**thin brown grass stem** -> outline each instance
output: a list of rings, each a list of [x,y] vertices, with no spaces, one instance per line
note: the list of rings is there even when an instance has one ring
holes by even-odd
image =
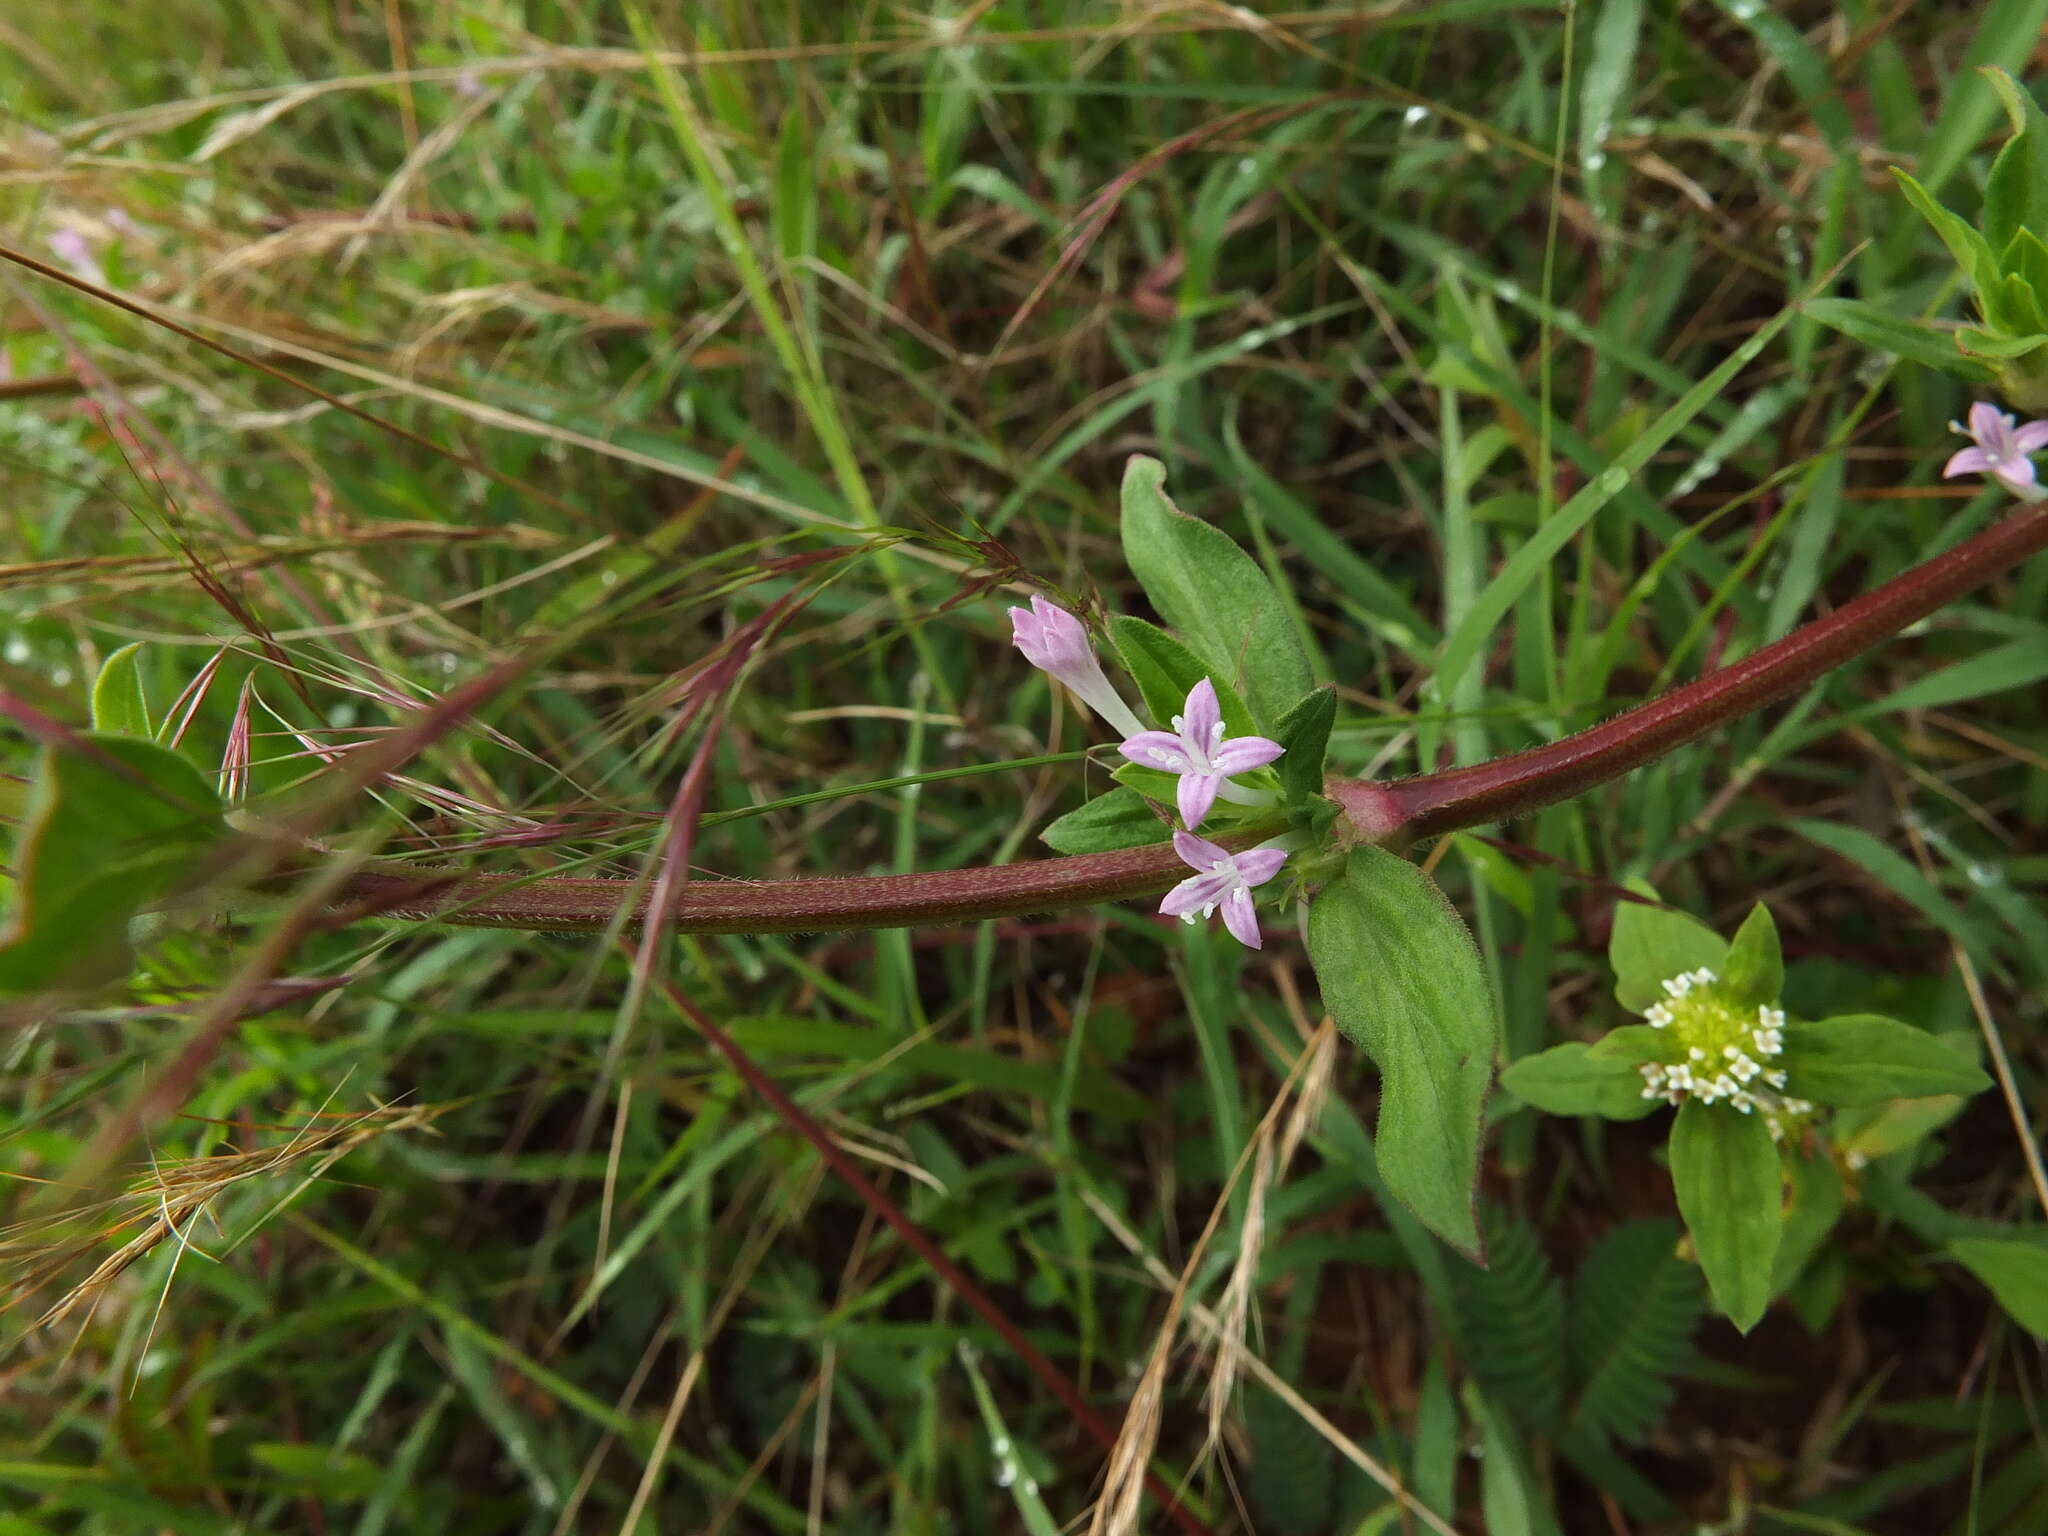
[[[1107,1454],[1115,1452],[1118,1431],[1089,1403],[1072,1380],[1040,1350],[986,1293],[914,1222],[874,1184],[826,1130],[802,1108],[707,1015],[690,1001],[671,979],[661,983],[674,1007],[695,1027],[754,1093],[766,1102],[784,1124],[810,1144],[832,1171],[932,1269],[1002,1340],[1018,1359],[1045,1385]],[[1174,1523],[1191,1536],[1214,1536],[1209,1527],[1178,1499],[1166,1482],[1148,1470],[1144,1481]]]

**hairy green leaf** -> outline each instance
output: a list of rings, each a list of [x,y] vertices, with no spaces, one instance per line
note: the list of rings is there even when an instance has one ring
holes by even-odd
[[[1722,993],[1738,1006],[1749,1009],[1778,1002],[1784,988],[1784,970],[1781,947],[1774,921],[1762,903],[1756,903],[1731,942],[1719,973]]]
[[[1060,854],[1082,854],[1149,845],[1167,840],[1171,830],[1143,794],[1133,787],[1118,786],[1060,817],[1040,831],[1040,838]]]
[[[1989,1080],[1979,1067],[1940,1038],[1902,1022],[1873,1015],[1848,1015],[1790,1026],[1785,1032],[1785,1049],[1778,1065],[1787,1073],[1791,1091],[1818,1103],[1839,1106],[1869,1105],[1897,1098],[1920,1098],[1946,1094],[1974,1094],[1989,1086]]]
[[[1322,793],[1323,766],[1336,709],[1336,695],[1329,688],[1317,688],[1301,700],[1282,717],[1273,735],[1286,751],[1276,764],[1287,804],[1298,804]]]
[[[94,732],[42,751],[13,859],[17,905],[0,937],[0,993],[95,985],[125,975],[133,961],[126,926],[145,904],[172,888],[194,857],[223,831],[217,794],[197,768],[170,750],[131,737]]]
[[[2048,1340],[2048,1247],[2022,1240],[1974,1237],[1953,1239],[1946,1247],[1950,1255],[1966,1266],[1991,1292],[2005,1312],[2036,1338]]]
[[[1727,942],[1697,919],[1667,907],[1626,900],[1617,905],[1609,947],[1609,960],[1616,974],[1616,998],[1624,1008],[1640,1013],[1663,998],[1662,982],[1696,968],[1718,969],[1727,955]]]
[[[1644,1079],[1632,1063],[1614,1056],[1598,1056],[1583,1042],[1571,1042],[1516,1060],[1501,1072],[1501,1086],[1520,1100],[1547,1113],[1562,1115],[1593,1115],[1616,1120],[1638,1120],[1660,1107],[1659,1100],[1643,1098]]]
[[[1260,724],[1270,724],[1313,686],[1314,678],[1286,608],[1258,565],[1221,530],[1181,512],[1164,493],[1165,469],[1157,460],[1134,455],[1127,468],[1122,489],[1122,536],[1126,560],[1160,614],[1210,666],[1220,691],[1226,680],[1244,694]]]
[[[1810,299],[1804,306],[1804,313],[1870,348],[1975,383],[1989,382],[1993,376],[1991,368],[1962,354],[1953,331],[1899,316],[1867,301],[1831,298]]]
[[[1496,1014],[1476,947],[1466,927],[1435,885],[1419,868],[1379,848],[1361,846],[1349,854],[1343,875],[1320,891],[1309,909],[1309,948],[1326,1005],[1344,1033],[1368,1052],[1382,1073],[1377,1149],[1380,1171],[1388,1189],[1431,1229],[1471,1256],[1483,1251],[1473,1209],[1484,1109],[1497,1041]]]
[[[91,720],[94,731],[148,740],[153,737],[154,731],[140,669],[141,641],[117,649],[105,659],[94,682],[91,699]]]
[[[1749,1331],[1768,1306],[1773,1263],[1781,1232],[1781,1177],[1778,1153],[1761,1117],[1689,1099],[1679,1107],[1670,1139],[1668,1158],[1678,1203],[1715,1302],[1743,1333]]]
[[[1188,693],[1207,676],[1217,691],[1221,714],[1229,736],[1259,734],[1251,713],[1227,679],[1177,639],[1155,625],[1129,616],[1114,616],[1108,626],[1112,644],[1140,689],[1148,713],[1160,729],[1184,712]]]

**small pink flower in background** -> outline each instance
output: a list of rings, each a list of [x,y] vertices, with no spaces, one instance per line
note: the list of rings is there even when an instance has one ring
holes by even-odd
[[[1971,473],[1989,474],[2016,497],[2030,502],[2042,500],[2045,493],[2037,482],[2036,468],[2030,456],[2048,446],[2048,420],[2037,420],[2016,426],[2014,417],[1983,401],[1971,406],[1968,427],[1951,422],[1952,429],[1972,438],[1972,446],[1957,451],[1942,469],[1944,479]]]
[[[75,275],[95,285],[103,287],[107,285],[106,275],[95,254],[92,243],[79,231],[67,228],[58,230],[50,235],[47,242],[49,248],[62,264],[69,268]]]
[[[1013,642],[1032,665],[1054,677],[1128,738],[1142,733],[1144,726],[1106,678],[1083,625],[1076,617],[1043,598],[1034,595],[1029,608],[1013,607],[1008,610],[1013,624]]]
[[[1227,931],[1248,947],[1262,948],[1262,938],[1256,920],[1251,889],[1273,879],[1289,856],[1286,849],[1264,845],[1234,855],[1220,846],[1189,832],[1175,831],[1172,841],[1177,855],[1197,873],[1174,887],[1162,900],[1159,910],[1162,915],[1179,917],[1189,923],[1214,914],[1220,906]]]
[[[1172,731],[1143,731],[1130,736],[1119,749],[1132,763],[1178,775],[1177,800],[1184,823],[1191,831],[1202,823],[1228,778],[1269,764],[1285,751],[1276,741],[1254,735],[1227,740],[1218,698],[1211,679],[1204,678],[1189,692],[1182,714],[1172,718]]]

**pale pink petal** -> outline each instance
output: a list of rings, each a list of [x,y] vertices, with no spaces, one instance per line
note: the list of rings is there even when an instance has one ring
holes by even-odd
[[[1262,737],[1253,736],[1231,739],[1210,756],[1215,772],[1228,777],[1262,767],[1283,755],[1285,749],[1276,742]]]
[[[2037,497],[2037,475],[2035,466],[2029,458],[2017,457],[2000,464],[1992,470],[1994,477],[2009,491],[2023,499],[2031,500]]]
[[[2003,457],[2010,438],[2012,418],[1987,402],[1977,402],[1972,405],[1968,414],[1970,434],[1977,443],[1996,457]]]
[[[1141,766],[1178,774],[1186,774],[1191,768],[1180,737],[1168,732],[1153,730],[1138,733],[1120,744],[1119,751],[1130,761]]]
[[[1994,462],[1982,448],[1972,446],[1957,451],[1947,462],[1942,472],[1944,478],[1973,473],[1988,473],[1992,471]]]
[[[2014,435],[2014,447],[2019,454],[2030,455],[2048,447],[2048,420],[2034,420],[2019,426]]]
[[[1230,861],[1229,852],[1217,844],[1187,831],[1176,830],[1172,836],[1172,842],[1177,854],[1185,864],[1199,871],[1208,871],[1219,861]]]
[[[1239,874],[1246,886],[1256,886],[1264,884],[1276,875],[1289,856],[1286,850],[1278,848],[1256,848],[1237,854],[1234,861]]]
[[[1206,752],[1214,743],[1221,723],[1220,706],[1212,681],[1205,677],[1192,688],[1187,697],[1180,726],[1183,737],[1195,751]]]
[[[1180,882],[1162,900],[1158,911],[1163,915],[1173,917],[1187,916],[1217,905],[1231,889],[1231,877],[1228,871],[1210,874],[1198,874]]]
[[[1222,902],[1222,914],[1225,926],[1231,934],[1247,947],[1254,949],[1262,949],[1262,937],[1257,922],[1252,898],[1247,890],[1240,888],[1231,892]]]
[[[1221,775],[1190,772],[1182,773],[1177,786],[1177,802],[1184,824],[1191,829],[1200,825],[1213,805],[1222,782]]]

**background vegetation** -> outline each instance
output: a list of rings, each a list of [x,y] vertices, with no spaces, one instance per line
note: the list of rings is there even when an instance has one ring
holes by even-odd
[[[704,730],[689,671],[779,600],[801,599],[731,699],[694,864],[708,877],[929,869],[1034,856],[1038,828],[1107,780],[1070,753],[1099,741],[1009,649],[1003,607],[1031,587],[1136,604],[1116,547],[1113,487],[1130,452],[1164,458],[1179,503],[1227,527],[1284,579],[1342,708],[1332,767],[1392,774],[1545,741],[1766,640],[1985,524],[2000,498],[1935,478],[1966,395],[1799,317],[1518,599],[1482,664],[1438,686],[1436,645],[1546,514],[1760,326],[1819,285],[1912,315],[1954,316],[1953,271],[1885,174],[1897,164],[1967,211],[2003,121],[1974,63],[2028,72],[2047,5],[1461,0],[1239,8],[1198,0],[988,0],[948,7],[651,0],[639,15],[598,2],[32,4],[0,21],[6,240],[174,317],[184,336],[17,269],[0,304],[6,689],[73,724],[101,660],[136,639],[153,713],[237,796],[277,793],[418,721],[423,703],[519,654],[534,664],[322,836],[442,865],[637,873]],[[276,917],[163,931],[128,988],[7,1024],[0,1138],[8,1195],[0,1531],[1053,1531],[1086,1519],[1106,1458],[1070,1415],[603,939],[353,924],[281,948]],[[1262,954],[1128,906],[946,930],[686,941],[672,973],[1001,1304],[1218,1531],[2041,1531],[2048,1520],[2041,1354],[1934,1245],[1982,1218],[2040,1220],[2013,1116],[1997,1095],[1872,1120],[1852,1200],[1748,1338],[1708,1320],[1673,1224],[1660,1125],[1504,1119],[1485,1179],[1495,1265],[1474,1271],[1374,1197],[1370,1072],[1322,1021],[1298,938],[1276,913]],[[1999,1031],[2037,1118],[2048,941],[2048,563],[2034,562],[1795,703],[1569,806],[1430,854],[1488,955],[1515,1056],[1620,1023],[1603,956],[1618,880],[1639,875],[1726,932],[1762,897],[1786,934],[1791,1007],[1884,1011],[1964,1038]],[[222,980],[276,973],[243,1018],[208,1014]],[[316,398],[209,342],[319,386]]]

